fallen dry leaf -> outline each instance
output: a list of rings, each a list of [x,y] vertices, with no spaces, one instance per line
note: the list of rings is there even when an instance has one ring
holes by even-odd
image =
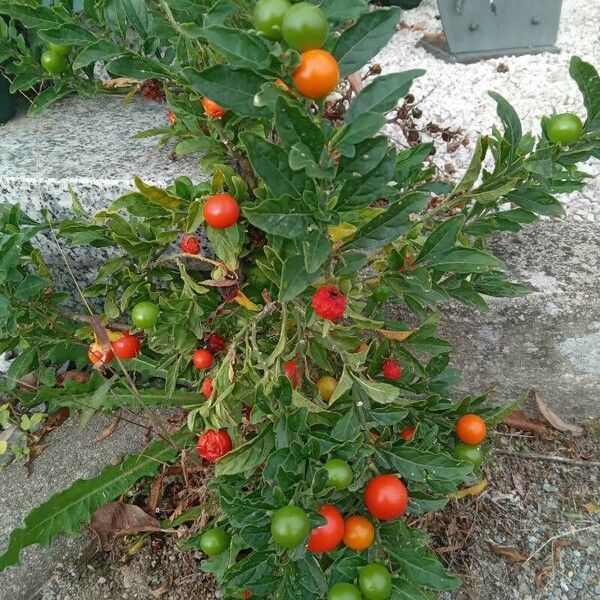
[[[488,484],[487,479],[483,478],[481,481],[474,485],[460,490],[453,496],[459,498],[463,498],[471,496],[477,496],[484,491]]]
[[[571,432],[574,436],[580,436],[584,433],[583,428],[578,425],[566,422],[550,409],[535,390],[531,390],[531,396],[540,412],[546,421],[556,429],[563,432],[567,431]]]
[[[165,594],[171,589],[173,585],[173,581],[172,577],[168,577],[166,581],[158,588],[154,590],[150,590],[150,594],[155,598],[161,598]]]
[[[96,442],[100,442],[109,437],[115,432],[119,424],[121,419],[121,415],[115,414],[112,420],[110,425],[97,436]]]
[[[142,84],[144,81],[132,78],[121,77],[121,78],[110,79],[102,82],[103,87],[106,89],[112,89],[126,87],[130,87],[136,85]]]
[[[157,508],[162,484],[165,478],[172,475],[177,474],[182,472],[182,467],[179,465],[171,465],[162,472],[153,482],[150,489],[149,499],[147,504],[148,510],[151,514],[155,513]]]
[[[529,558],[518,550],[509,546],[505,546],[497,545],[489,541],[490,546],[495,553],[511,561],[518,562],[524,562]]]
[[[160,531],[160,523],[154,518],[145,513],[141,508],[135,505],[125,503],[120,501],[116,501],[107,504],[99,508],[94,514],[91,521],[90,526],[98,536],[103,551],[112,551],[113,544],[117,536],[147,531]]]
[[[547,425],[538,419],[528,419],[520,409],[508,414],[503,423],[510,427],[526,431],[537,433],[547,433]]]
[[[592,502],[587,502],[589,503],[584,504],[584,507],[588,513],[593,514],[598,513],[596,512],[600,511],[600,506]]]
[[[360,72],[356,72],[348,76],[347,79],[352,90],[356,94],[360,93],[363,88],[363,84]]]
[[[378,332],[381,336],[387,339],[401,342],[407,339],[415,330],[401,331],[391,331],[387,330],[379,329]]]
[[[68,370],[63,374],[57,374],[56,379],[57,385],[62,385],[66,381],[72,381],[79,384],[85,384],[89,379],[90,373],[86,371]]]

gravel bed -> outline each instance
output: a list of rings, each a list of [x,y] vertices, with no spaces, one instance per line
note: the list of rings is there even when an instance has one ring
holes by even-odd
[[[402,13],[402,27],[386,47],[373,61],[381,65],[384,73],[421,68],[428,72],[416,81],[412,89],[423,112],[422,123],[433,122],[443,127],[461,128],[472,141],[479,134],[489,132],[494,124],[498,124],[495,103],[486,93],[491,90],[499,92],[515,107],[522,120],[524,130],[540,131],[540,120],[543,115],[558,112],[572,111],[584,118],[585,112],[577,86],[568,75],[568,66],[571,56],[576,55],[600,68],[600,3],[596,0],[563,0],[562,16],[557,45],[563,52],[499,58],[466,65],[450,64],[436,58],[424,49],[415,46],[424,34],[434,34],[442,30],[435,0],[425,0],[419,8]],[[600,221],[600,161],[591,161],[581,168],[596,177],[583,191],[560,197],[566,202],[568,216],[575,220]],[[452,153],[439,146],[435,162],[443,169],[447,162],[458,171],[453,177],[459,177],[470,160],[473,143]],[[390,128],[388,134],[398,139],[398,129]],[[405,141],[401,133],[399,141]]]

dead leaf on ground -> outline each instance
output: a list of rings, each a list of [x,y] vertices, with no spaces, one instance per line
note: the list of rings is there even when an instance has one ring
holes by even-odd
[[[593,514],[598,513],[596,512],[600,511],[600,506],[592,502],[589,502],[583,505],[583,506],[586,510],[588,513]]]
[[[530,419],[526,417],[522,410],[516,410],[508,415],[504,420],[504,424],[513,428],[540,434],[548,431],[547,425],[538,419]]]
[[[481,481],[474,485],[460,490],[453,496],[459,498],[463,498],[471,496],[477,496],[483,492],[486,488],[488,484],[487,479],[483,478]]]
[[[135,505],[125,503],[120,501],[116,501],[107,504],[99,508],[94,514],[91,521],[90,526],[98,536],[101,544],[102,550],[107,551],[111,551],[116,537],[122,535],[144,532],[160,531],[160,523],[154,518],[148,515],[139,507]]]
[[[126,87],[130,87],[136,85],[142,84],[144,81],[132,78],[121,77],[121,78],[110,79],[102,82],[103,87],[106,89],[112,89]]]
[[[445,41],[445,37],[443,33],[444,32],[438,32],[434,33],[427,33],[422,36],[422,41],[431,43],[435,44],[436,43],[442,43]]]
[[[554,569],[553,564],[545,566],[537,575],[535,579],[536,583],[536,588],[539,590],[545,587],[548,579],[552,576]]]
[[[161,598],[165,594],[171,589],[173,585],[173,581],[172,577],[168,577],[166,581],[158,588],[154,590],[150,590],[151,595],[155,598]]]
[[[513,547],[497,545],[489,541],[490,546],[495,553],[511,561],[516,562],[524,562],[529,558]]]
[[[580,436],[584,433],[583,428],[575,424],[566,422],[550,409],[535,390],[531,390],[531,396],[540,412],[546,421],[556,429],[563,432],[567,431],[571,432],[574,436]]]
[[[151,485],[149,497],[147,505],[150,513],[154,514],[157,508],[162,484],[165,478],[182,472],[182,467],[179,465],[171,465],[163,471],[163,473],[156,478]]]
[[[69,370],[62,374],[56,374],[56,381],[57,385],[62,385],[66,381],[72,381],[76,383],[81,384],[87,383],[90,377],[90,372],[86,371]]]
[[[100,442],[109,437],[115,432],[119,424],[121,419],[121,415],[115,414],[112,420],[110,425],[97,436],[96,442]]]

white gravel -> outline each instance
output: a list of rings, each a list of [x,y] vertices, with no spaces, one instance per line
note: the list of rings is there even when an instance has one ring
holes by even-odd
[[[499,92],[513,104],[520,116],[525,130],[540,131],[540,118],[554,110],[561,112],[572,111],[585,118],[585,110],[577,87],[568,74],[568,64],[571,56],[576,55],[600,68],[600,0],[564,0],[557,46],[563,50],[558,54],[547,53],[517,57],[509,56],[466,65],[460,64],[448,64],[415,45],[423,35],[442,31],[441,23],[437,18],[437,3],[433,0],[424,0],[421,6],[402,15],[403,22],[416,27],[412,29],[401,29],[374,61],[380,64],[384,73],[420,68],[428,72],[416,81],[412,91],[418,100],[427,95],[420,106],[423,111],[422,124],[432,121],[442,126],[460,127],[469,138],[475,139],[479,133],[488,133],[494,124],[498,124],[495,102],[485,92],[492,90]],[[600,161],[591,161],[581,168],[595,177],[583,191],[560,197],[567,205],[568,218],[600,222]],[[471,155],[472,145],[445,156],[443,144],[438,147],[436,163],[442,166],[448,161],[457,168],[456,178],[466,167]],[[508,72],[497,72],[497,67],[502,63],[508,67]]]

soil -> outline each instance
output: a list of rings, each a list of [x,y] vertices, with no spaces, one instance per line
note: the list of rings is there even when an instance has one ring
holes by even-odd
[[[501,426],[493,436],[494,457],[484,473],[488,485],[479,496],[454,499],[445,509],[412,522],[427,529],[431,537],[432,546],[449,569],[463,578],[463,587],[457,591],[440,595],[443,600],[589,600],[600,597],[600,423],[588,429],[583,437],[577,438],[548,429],[544,434],[521,432]],[[83,539],[80,558],[74,564],[58,564],[54,576],[30,600],[102,600],[106,599],[141,600],[212,600],[220,597],[215,582],[199,570],[201,552],[179,552],[172,536],[152,534],[140,548],[139,537],[122,540],[110,554],[103,553],[91,535]],[[574,464],[526,457],[531,453],[580,461]]]

